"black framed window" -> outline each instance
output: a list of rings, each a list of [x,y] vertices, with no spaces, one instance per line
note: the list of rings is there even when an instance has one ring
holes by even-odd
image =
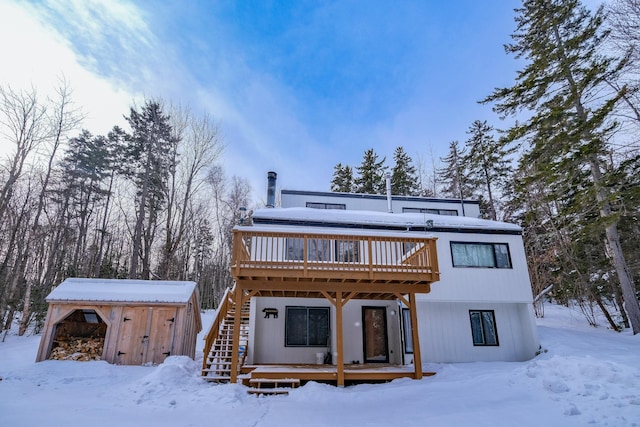
[[[336,243],[336,262],[359,262],[359,240],[336,240],[335,245]]]
[[[345,210],[346,208],[346,204],[331,203],[311,202],[306,202],[306,207],[308,208],[321,209],[332,209]]]
[[[324,239],[307,239],[307,257],[308,261],[331,261],[331,249],[330,240]]]
[[[307,261],[331,261],[331,241],[326,239],[307,239]],[[304,238],[286,238],[286,260],[304,260]]]
[[[326,347],[329,339],[329,307],[306,307],[286,306],[285,329],[285,346],[306,347]]]
[[[481,243],[459,242],[450,242],[451,248],[453,267],[474,267],[497,268],[512,268],[508,244],[504,243]]]
[[[424,213],[441,215],[454,216],[458,216],[459,214],[457,210],[453,209],[443,209],[425,208],[421,208],[403,207],[403,213]]]
[[[498,336],[495,318],[495,314],[493,310],[469,310],[472,336],[474,346],[499,346]]]
[[[304,260],[304,239],[300,238],[286,238],[286,260]]]
[[[404,341],[404,353],[413,353],[413,339],[411,325],[410,311],[409,308],[402,308],[403,333]]]

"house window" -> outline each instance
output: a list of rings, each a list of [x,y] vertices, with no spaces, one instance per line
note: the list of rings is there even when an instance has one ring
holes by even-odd
[[[419,208],[403,207],[403,213],[424,213],[441,215],[454,216],[459,216],[458,211],[454,209],[445,209],[423,208]]]
[[[331,261],[331,249],[330,240],[326,239],[307,239],[307,261]],[[286,238],[286,260],[304,260],[304,238]]]
[[[355,240],[336,240],[336,262],[359,262],[359,241]]]
[[[508,244],[504,243],[478,243],[456,242],[451,242],[451,249],[453,264],[454,267],[475,267],[498,268],[512,268]]]
[[[499,346],[495,319],[495,315],[493,310],[469,310],[470,316],[472,337],[474,346]]]
[[[308,261],[331,261],[330,240],[324,239],[308,239],[307,242],[308,246],[307,251],[307,255]]]
[[[308,208],[321,209],[333,209],[344,210],[346,209],[346,205],[344,204],[330,203],[310,202],[306,202],[306,207]]]
[[[304,239],[300,238],[286,238],[286,260],[304,260]]]
[[[329,336],[329,307],[302,307],[286,306],[285,334],[285,346],[298,347],[327,347]]]
[[[411,325],[410,311],[409,308],[402,308],[403,333],[404,341],[404,353],[413,353],[413,339]]]

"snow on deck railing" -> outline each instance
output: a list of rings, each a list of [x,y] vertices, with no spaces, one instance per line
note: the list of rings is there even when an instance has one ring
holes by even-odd
[[[296,232],[254,230],[246,229],[234,229],[234,247],[232,263],[232,272],[237,277],[244,275],[257,275],[270,276],[287,271],[289,275],[304,278],[350,278],[375,280],[379,278],[392,276],[398,280],[403,280],[403,274],[426,275],[422,280],[431,281],[438,280],[438,267],[435,237],[398,236],[385,236]]]

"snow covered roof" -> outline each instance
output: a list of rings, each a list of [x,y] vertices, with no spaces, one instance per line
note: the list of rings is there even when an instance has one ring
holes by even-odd
[[[253,218],[256,223],[263,224],[269,223],[278,224],[325,226],[342,226],[349,227],[360,226],[364,228],[418,230],[446,231],[450,230],[467,231],[484,231],[489,232],[494,231],[510,233],[518,233],[522,231],[521,227],[515,224],[461,216],[454,216],[423,213],[391,213],[355,210],[322,209],[304,208],[266,208],[254,210]]]
[[[90,301],[164,303],[187,303],[196,287],[196,283],[187,281],[158,281],[144,280],[110,279],[68,278],[55,288],[47,297],[46,301]]]

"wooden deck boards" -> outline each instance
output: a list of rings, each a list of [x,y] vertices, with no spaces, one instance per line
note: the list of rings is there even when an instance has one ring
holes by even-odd
[[[247,370],[251,369],[250,378],[255,379],[273,379],[296,378],[302,381],[327,381],[332,382],[337,381],[337,367],[333,365],[322,365],[304,364],[286,365],[275,364],[271,365],[245,365],[243,368]],[[345,365],[344,372],[345,381],[358,382],[383,381],[390,381],[399,378],[408,378],[415,379],[415,373],[412,366],[404,366],[384,364],[349,364]],[[431,376],[436,374],[433,372],[425,372],[422,376]]]

